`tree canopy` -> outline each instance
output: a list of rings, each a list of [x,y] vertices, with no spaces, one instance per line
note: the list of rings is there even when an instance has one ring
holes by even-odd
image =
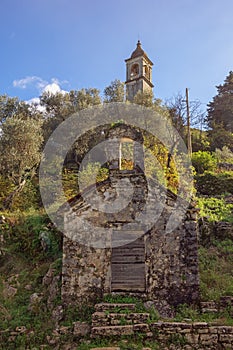
[[[117,79],[115,79],[115,80],[111,82],[111,84],[104,89],[104,102],[123,102],[125,97],[124,87],[124,83]]]
[[[22,190],[26,183],[26,181],[34,176],[41,157],[42,133],[41,124],[42,126],[42,121],[38,119],[26,118],[24,115],[20,114],[16,116],[8,117],[2,125],[1,127],[0,150],[1,157],[0,170],[0,174],[10,180],[14,185],[14,189],[5,200],[4,207],[6,208],[10,207],[13,199],[16,194]]]
[[[214,128],[220,125],[226,130],[233,132],[233,72],[231,71],[224,81],[224,84],[217,86],[217,95],[213,99],[213,101],[208,104],[208,108],[207,121],[209,127]]]
[[[10,97],[6,95],[0,96],[0,150],[1,154],[0,175],[8,179],[13,185],[14,190],[20,189],[28,178],[32,177],[40,160],[42,147],[59,124],[68,118],[71,114],[87,108],[105,103],[125,101],[125,94],[124,83],[117,79],[104,89],[102,99],[98,88],[85,88],[78,90],[72,90],[68,92],[58,92],[54,94],[45,91],[40,97],[40,107],[21,101],[16,97]],[[218,93],[208,105],[208,113],[205,121],[210,130],[203,132],[201,127],[204,122],[202,109],[199,101],[190,101],[190,110],[193,148],[195,152],[208,150],[221,152],[224,147],[231,153],[233,149],[233,72],[230,72],[222,85],[217,86]],[[139,91],[134,98],[133,103],[151,108],[172,123],[184,140],[187,138],[185,97],[179,93],[165,103],[161,100],[155,97],[151,91]],[[76,141],[67,155],[65,166],[77,166],[81,161],[87,150],[92,148],[104,139],[102,127],[90,130]],[[145,142],[165,170],[172,184],[176,184],[175,176],[171,175],[174,168],[172,157],[177,145],[176,137],[172,143],[171,149],[167,150],[162,143],[147,134],[145,138]],[[106,125],[107,129],[112,125]]]
[[[224,145],[228,146],[233,151],[233,73],[231,70],[229,74],[222,85],[217,86],[217,95],[213,99],[213,101],[208,104],[207,116],[206,120],[209,127],[210,128],[209,135],[210,136],[212,149],[218,148],[222,148]]]

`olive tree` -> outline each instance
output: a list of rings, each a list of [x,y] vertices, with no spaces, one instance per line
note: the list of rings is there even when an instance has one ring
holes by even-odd
[[[10,179],[10,180],[14,185],[14,189],[7,198],[5,198],[4,205],[5,209],[11,206],[14,196],[21,191],[26,183],[27,179],[31,178],[34,176],[41,157],[41,147],[43,139],[42,134],[42,129],[41,127],[42,123],[40,119],[26,118],[24,115],[20,114],[19,115],[7,118],[1,125],[0,144],[0,152],[1,156],[0,169],[0,174],[5,177]]]

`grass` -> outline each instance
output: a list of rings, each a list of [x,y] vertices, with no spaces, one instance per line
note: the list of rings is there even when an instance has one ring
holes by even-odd
[[[168,343],[173,344],[177,346],[183,346],[187,344],[187,340],[186,340],[185,336],[184,336],[180,334],[171,334],[168,340]]]
[[[42,211],[29,210],[29,211],[21,213],[18,212],[14,215],[7,213],[9,212],[0,213],[0,215],[4,215],[6,221],[0,225],[0,232],[3,236],[6,242],[5,249],[6,253],[23,257],[35,263],[41,260],[50,259],[51,261],[55,258],[61,257],[61,244],[62,236],[51,223],[47,215]]]
[[[61,265],[60,237],[54,228],[50,223],[46,215],[40,211],[30,211],[24,212],[16,212],[14,215],[4,212],[5,221],[0,226],[0,233],[4,238],[3,250],[4,254],[0,258],[0,329],[5,331],[0,333],[0,344],[4,344],[4,349],[24,349],[41,344],[47,343],[46,337],[51,334],[54,327],[50,312],[47,308],[47,293],[46,288],[42,284],[42,280],[51,265],[56,270],[56,274],[60,273]],[[30,301],[30,296],[34,293],[43,293],[43,298],[37,309],[33,312],[28,309]],[[40,235],[41,231],[47,231],[49,234],[50,242],[45,251],[41,244]],[[14,296],[4,295],[8,282],[11,287],[16,288],[16,293]],[[27,328],[27,333],[24,333],[11,336],[18,326]]]
[[[29,330],[33,330],[35,337],[39,337],[44,338],[46,333],[53,328],[50,312],[46,309],[46,300],[43,299],[36,313],[29,311],[28,307],[31,294],[35,292],[39,293],[42,292],[42,286],[41,282],[42,278],[49,268],[49,263],[45,262],[39,266],[36,267],[32,266],[27,266],[24,259],[22,261],[18,256],[16,261],[14,259],[14,269],[10,271],[10,275],[4,264],[0,269],[1,275],[5,277],[0,278],[0,329],[7,329],[14,330],[19,326],[25,326]],[[10,277],[12,280],[9,284],[18,290],[14,296],[4,296],[3,292]],[[9,334],[0,334],[0,339],[4,342],[4,338]],[[29,290],[25,288],[28,284],[30,286]],[[19,336],[24,343],[23,337]],[[5,278],[7,274],[9,278]]]
[[[105,295],[103,301],[107,303],[120,303],[131,304],[135,304],[140,300],[137,297],[124,295],[118,294],[107,294],[109,295]]]
[[[94,312],[94,307],[86,304],[82,304],[84,305],[77,305],[76,307],[72,306],[68,306],[65,310],[65,314],[64,318],[61,323],[61,325],[68,326],[72,326],[73,322],[77,321],[86,322],[90,324],[91,324],[91,319],[92,315]]]
[[[178,322],[182,322],[187,320],[187,318],[191,322],[206,322],[211,324],[224,325],[233,326],[232,310],[230,306],[224,310],[214,313],[208,312],[210,313],[201,313],[199,309],[198,308],[194,306],[190,306],[186,304],[183,304],[178,307],[176,311],[176,315],[173,321]]]
[[[126,304],[135,304],[135,311],[139,313],[142,312],[147,312],[144,306],[143,302],[140,298],[132,296],[122,295],[113,295],[109,294],[104,296],[104,300],[103,301],[107,303]],[[134,311],[130,310],[124,308],[124,309],[119,306],[117,307],[116,307],[114,312],[125,313],[127,313],[134,312]]]
[[[229,251],[231,252],[232,248],[232,241],[228,242],[224,241],[214,241],[214,244],[207,248],[203,247],[199,247],[199,258],[200,280],[201,296],[202,300],[218,300],[223,295],[233,295],[233,272],[232,268],[233,260],[233,255]]]
[[[97,339],[90,342],[88,341],[84,341],[80,343],[77,349],[78,350],[91,350],[92,348],[99,347],[120,347],[121,350],[141,350],[146,347],[148,347],[152,349],[153,350],[157,350],[161,349],[160,345],[155,341],[149,341],[145,339],[141,339],[140,335],[138,336],[122,336],[122,340],[117,340],[113,338],[111,339]]]

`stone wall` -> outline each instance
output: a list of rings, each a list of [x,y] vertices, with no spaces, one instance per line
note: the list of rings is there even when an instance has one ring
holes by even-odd
[[[232,349],[233,345],[233,326],[213,326],[208,324],[204,322],[186,323],[176,323],[158,322],[150,325],[150,329],[158,340],[162,343],[171,342],[183,344],[184,347],[185,343],[191,347],[186,346],[186,350],[191,349]]]
[[[130,336],[136,335],[140,332],[145,337],[154,341],[160,344],[161,348],[165,349],[167,345],[171,344],[176,345],[175,349],[183,349],[187,350],[200,349],[232,349],[233,343],[233,326],[212,325],[205,322],[195,322],[191,323],[183,322],[166,322],[160,321],[151,323],[149,320],[149,314],[143,313],[133,313],[132,309],[131,312],[127,314],[104,313],[99,311],[94,313],[92,317],[92,326],[91,335],[93,338],[100,337],[122,336],[122,334]],[[124,325],[122,325],[122,320],[124,320]]]
[[[103,298],[103,293],[110,293],[110,272],[111,249],[94,249],[94,248],[79,244],[64,236],[63,247],[63,256],[62,279],[62,287],[61,292],[63,301],[67,304],[89,303],[88,302],[94,303],[98,300]]]
[[[229,350],[233,348],[233,326],[213,326],[203,322],[186,323],[182,322],[157,322],[150,324],[141,324],[139,325],[135,324],[124,326],[113,326],[96,328],[92,336],[95,337],[100,336],[104,337],[113,335],[112,331],[114,328],[114,336],[120,336],[123,334],[132,336],[137,334],[138,332],[147,334],[148,339],[153,339],[165,348],[166,344],[176,344],[178,349],[195,350],[204,349],[209,350],[224,349]]]
[[[163,321],[151,322],[150,315],[149,313],[137,313],[134,307],[134,304],[126,304],[122,305],[118,304],[103,304],[105,303],[95,305],[95,312],[92,316],[92,320],[91,337],[109,337],[113,336],[120,337],[124,334],[130,336],[137,336],[138,333],[145,338],[147,338],[161,345],[161,349],[168,349],[167,346],[173,344],[172,349],[183,349],[187,350],[200,349],[232,349],[233,343],[233,327],[220,325],[209,324],[205,322],[165,322]],[[114,313],[114,310],[120,309],[123,310],[127,308],[128,312]]]
[[[146,236],[146,254],[147,258],[146,262],[147,270],[147,292],[149,299],[164,299],[170,304],[175,306],[181,303],[188,303],[197,302],[199,293],[198,282],[198,261],[197,254],[196,225],[196,221],[184,221],[184,223],[168,235],[164,234],[162,227],[166,224],[167,215],[163,211],[163,215],[160,220],[160,224],[155,226]]]
[[[218,240],[233,239],[233,227],[232,223],[227,222],[223,221],[210,221],[209,222],[207,218],[201,218],[199,221],[199,232],[200,244],[205,246],[207,247],[212,244],[213,240],[216,239]]]
[[[197,246],[197,227],[195,211],[191,206],[187,211],[185,218],[176,229],[169,233],[165,232],[167,224],[176,201],[180,201],[178,208],[182,208],[183,202],[170,192],[165,190],[156,182],[146,180],[143,174],[130,173],[126,171],[117,174],[112,178],[92,188],[89,188],[85,194],[85,202],[81,195],[73,202],[71,210],[66,214],[65,223],[69,237],[64,236],[63,249],[62,295],[64,303],[76,303],[80,301],[101,299],[103,295],[111,293],[111,257],[113,246],[113,238],[116,233],[120,235],[127,228],[129,234],[125,239],[130,235],[136,239],[140,236],[142,231],[146,232],[143,236],[145,247],[145,289],[144,293],[139,294],[148,300],[165,300],[170,304],[175,306],[180,303],[192,303],[198,301],[199,291]],[[118,212],[108,213],[96,210],[86,203],[97,195],[106,198],[116,198],[119,194],[116,187],[119,180],[121,180],[121,196],[128,193],[131,184],[133,188],[133,195],[128,205]],[[149,222],[141,223],[137,215],[145,209],[147,202],[146,214],[148,218],[155,222],[150,229],[146,229]],[[94,249],[89,244],[95,240],[98,244],[99,239],[106,246],[105,250],[97,245]],[[95,227],[102,228],[99,233]],[[80,244],[80,240],[85,242],[87,244]]]
[[[221,296],[219,300],[217,301],[209,300],[211,301],[204,302],[200,302],[200,305],[202,313],[214,313],[223,312],[227,310],[229,314],[233,317],[233,297],[231,296]]]

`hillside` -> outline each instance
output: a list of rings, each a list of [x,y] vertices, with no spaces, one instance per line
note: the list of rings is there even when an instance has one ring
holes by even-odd
[[[1,238],[0,263],[1,282],[0,293],[0,333],[2,349],[29,349],[33,348],[48,349],[68,349],[68,344],[74,344],[69,348],[89,349],[95,345],[122,344],[120,349],[136,349],[135,342],[139,348],[144,341],[139,339],[122,341],[112,340],[83,341],[72,331],[74,322],[80,321],[90,323],[93,307],[89,305],[77,305],[76,309],[63,309],[60,293],[61,281],[62,236],[54,227],[42,209],[23,211],[16,210],[13,212],[5,211],[1,213]],[[233,197],[228,184],[232,182],[233,172],[220,172],[216,175],[207,173],[196,176],[197,196],[197,201],[200,208],[200,217],[199,260],[201,288],[201,297],[203,301],[220,300],[221,296],[233,296],[233,276],[232,272],[233,254],[233,214]],[[233,325],[231,310],[227,309],[216,314],[207,313],[202,315],[195,306],[189,307],[184,305],[179,307],[173,317],[175,321],[187,319],[203,321],[204,320],[226,325]],[[149,341],[150,347],[159,348],[157,344]],[[153,317],[156,321],[160,316],[156,313]],[[211,196],[207,197],[206,192],[210,192]],[[210,185],[207,179],[211,178]],[[213,178],[216,182],[213,187]],[[115,299],[115,301],[128,301]],[[223,177],[226,182],[222,181]],[[207,178],[203,181],[203,177]],[[22,197],[26,194],[22,193]]]

